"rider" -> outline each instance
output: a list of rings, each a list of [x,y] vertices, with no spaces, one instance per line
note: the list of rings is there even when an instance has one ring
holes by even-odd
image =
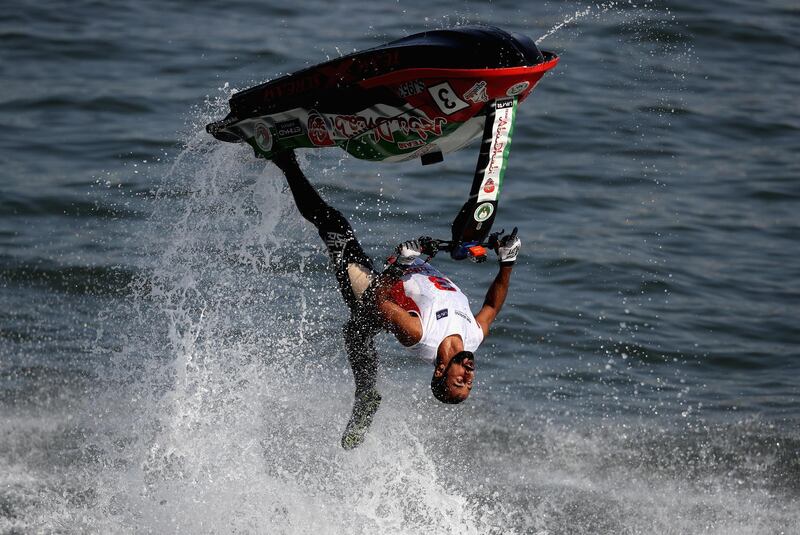
[[[342,214],[325,203],[301,171],[291,150],[276,154],[272,159],[285,175],[301,215],[315,225],[326,246],[342,296],[350,311],[350,317],[344,328],[345,345],[355,381],[355,399],[352,415],[342,438],[342,446],[347,449],[357,447],[364,438],[381,399],[376,387],[377,357],[373,342],[374,336],[383,329],[393,333],[400,343],[434,365],[431,387],[434,397],[445,403],[459,403],[467,398],[472,388],[475,366],[473,353],[484,339],[506,298],[511,272],[521,243],[515,232],[499,239],[496,249],[500,264],[499,272],[489,288],[481,310],[473,317],[466,297],[459,288],[421,257],[432,257],[437,252],[436,241],[425,237],[405,242],[397,247],[395,257],[390,257],[387,268],[378,273],[356,239],[352,228]]]

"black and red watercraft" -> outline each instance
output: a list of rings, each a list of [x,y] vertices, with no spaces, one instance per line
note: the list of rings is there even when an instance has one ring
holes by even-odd
[[[419,33],[374,48],[335,59],[262,84],[233,95],[228,116],[205,127],[215,138],[228,142],[248,142],[258,156],[267,158],[284,149],[339,147],[359,159],[383,162],[396,162],[420,158],[423,164],[440,162],[444,154],[457,150],[476,138],[483,137],[478,163],[469,198],[453,224],[453,239],[462,242],[480,242],[488,236],[495,215],[510,146],[517,105],[528,97],[544,74],[558,63],[558,57],[550,52],[541,51],[529,37],[489,26],[470,26]]]

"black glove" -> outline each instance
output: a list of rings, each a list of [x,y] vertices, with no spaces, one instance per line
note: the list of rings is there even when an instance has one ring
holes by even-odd
[[[511,234],[498,238],[496,248],[496,252],[501,265],[513,265],[516,260],[521,245],[521,241],[517,236],[517,228],[515,227]]]

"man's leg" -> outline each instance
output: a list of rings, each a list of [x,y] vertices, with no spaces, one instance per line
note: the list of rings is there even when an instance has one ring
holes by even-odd
[[[330,206],[322,199],[301,171],[292,152],[285,152],[275,156],[273,160],[284,173],[298,209],[303,217],[316,226],[319,234],[326,246],[328,254],[334,267],[341,294],[351,313],[355,313],[360,298],[372,280],[375,273],[372,263],[359,244],[350,225],[341,213]]]
[[[349,362],[355,379],[355,397],[351,415],[341,439],[341,444],[344,449],[352,449],[360,445],[364,440],[381,402],[381,396],[376,388],[377,356],[374,346],[373,339],[376,332],[370,322],[363,322],[359,321],[358,315],[354,314],[344,328],[345,343]]]
[[[351,316],[350,320],[346,323],[343,329],[346,350],[349,362],[353,372],[355,384],[355,392],[357,397],[376,388],[377,361],[373,338],[376,333],[373,325],[366,321],[359,321],[358,316]]]
[[[346,449],[354,448],[362,443],[382,399],[376,388],[377,360],[373,339],[380,327],[376,319],[359,301],[375,275],[372,263],[359,244],[350,225],[341,213],[329,206],[319,195],[301,171],[292,152],[287,152],[274,157],[275,164],[284,172],[298,208],[302,216],[316,226],[325,244],[332,263],[341,294],[351,313],[350,319],[344,327],[345,346],[355,383],[355,400],[351,416],[342,438],[342,446]]]

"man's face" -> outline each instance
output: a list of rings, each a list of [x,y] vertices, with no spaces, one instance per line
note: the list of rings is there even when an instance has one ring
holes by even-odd
[[[459,358],[456,356],[450,362],[445,372],[445,385],[450,396],[456,398],[463,400],[468,397],[472,388],[475,372],[475,367],[473,357]]]

